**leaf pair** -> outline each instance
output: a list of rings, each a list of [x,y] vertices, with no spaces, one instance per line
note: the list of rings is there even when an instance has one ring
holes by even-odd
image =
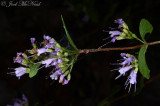
[[[139,52],[138,59],[139,69],[141,73],[145,78],[149,79],[150,77],[150,69],[149,71],[148,67],[146,63],[145,54],[147,50],[148,46],[147,45],[142,47],[141,47]],[[148,33],[152,33],[153,29],[153,27],[150,23],[150,22],[145,19],[141,19],[139,27],[139,30],[141,37],[144,42],[145,43],[146,43],[145,39],[145,35]]]

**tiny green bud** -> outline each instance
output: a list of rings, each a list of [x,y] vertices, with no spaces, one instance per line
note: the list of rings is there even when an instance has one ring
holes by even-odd
[[[124,39],[124,37],[120,36],[119,36],[115,39],[120,40]]]
[[[53,52],[53,50],[52,49],[48,49],[47,52]]]
[[[69,72],[68,70],[63,74],[67,76]]]
[[[67,58],[68,55],[67,51],[66,53],[65,51],[64,56],[66,56]]]
[[[127,24],[125,22],[122,26],[123,28],[128,30],[129,29]]]
[[[56,47],[59,48],[61,48],[61,46],[57,43],[56,42]]]
[[[67,79],[68,80],[72,79],[71,78],[71,74],[68,74]]]
[[[66,66],[62,63],[60,63],[59,66],[61,68],[65,67]]]
[[[61,52],[57,52],[57,56],[62,56],[62,53]]]
[[[27,60],[23,60],[22,65],[26,65],[25,66],[29,63],[28,62]]]
[[[36,49],[36,44],[32,44],[33,48]]]
[[[32,50],[28,50],[28,51],[30,54],[34,54],[35,52]]]
[[[70,60],[67,58],[63,58],[63,61],[68,62]]]
[[[128,34],[128,30],[127,29],[123,29],[123,32],[127,34]]]
[[[28,58],[26,54],[24,52],[22,55],[25,60],[28,60]]]

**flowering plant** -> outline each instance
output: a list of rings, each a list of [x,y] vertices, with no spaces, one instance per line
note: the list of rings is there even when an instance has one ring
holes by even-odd
[[[152,32],[153,28],[149,21],[145,20],[147,19],[142,19],[140,22],[139,30],[141,38],[141,39],[136,36],[136,34],[132,33],[129,29],[128,25],[121,19],[119,19],[115,20],[115,23],[119,25],[115,28],[110,30],[109,32],[110,36],[105,39],[111,38],[111,41],[108,42],[99,48],[97,49],[87,49],[81,50],[77,49],[77,48],[71,38],[65,25],[63,18],[61,16],[62,20],[64,29],[69,42],[72,47],[72,49],[68,49],[64,47],[63,47],[53,38],[47,35],[43,36],[44,40],[40,43],[39,47],[38,44],[35,38],[30,38],[33,49],[27,50],[23,53],[21,52],[17,53],[17,57],[14,58],[14,63],[17,63],[22,65],[18,68],[14,68],[15,72],[11,72],[18,77],[18,79],[25,74],[29,74],[30,79],[31,78],[35,76],[41,68],[52,68],[52,69],[49,73],[50,78],[53,80],[58,80],[59,78],[59,83],[62,83],[62,85],[68,84],[71,78],[71,72],[74,64],[79,54],[84,53],[88,54],[87,53],[103,51],[120,50],[128,50],[133,49],[140,48],[140,50],[137,56],[129,53],[122,53],[120,54],[122,58],[118,64],[121,66],[117,69],[113,70],[118,70],[119,74],[115,79],[119,79],[121,76],[125,76],[129,71],[130,73],[125,84],[126,88],[127,88],[129,84],[129,93],[130,91],[131,85],[135,85],[135,92],[136,90],[137,78],[137,74],[140,70],[141,75],[147,79],[151,78],[150,77],[150,71],[146,63],[145,56],[145,54],[149,45],[159,44],[160,42],[160,41],[150,42],[152,43],[147,43],[145,39],[145,35]],[[113,43],[117,40],[122,40],[124,39],[135,39],[141,42],[143,44],[139,45],[130,47],[112,48],[101,48],[107,45],[109,43]]]

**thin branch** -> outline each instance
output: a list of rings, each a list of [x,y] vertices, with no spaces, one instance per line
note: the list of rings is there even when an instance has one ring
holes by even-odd
[[[160,44],[160,41],[155,41],[153,42],[152,42],[144,44],[134,46],[128,47],[112,48],[107,48],[93,49],[89,49],[79,50],[78,52],[79,54],[83,53],[87,54],[91,52],[95,52],[106,51],[121,50],[128,50],[135,49],[139,48],[143,46],[150,45]]]

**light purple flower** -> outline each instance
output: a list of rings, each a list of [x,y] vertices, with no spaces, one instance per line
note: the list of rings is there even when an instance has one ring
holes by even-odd
[[[44,53],[47,52],[47,49],[43,48],[41,48],[37,50],[38,54],[36,55],[40,56],[39,55]]]
[[[61,63],[64,61],[62,59],[57,59],[59,60],[56,62]]]
[[[64,74],[60,76],[59,83],[62,83],[64,80],[65,75]]]
[[[36,43],[35,42],[35,38],[30,38],[32,44]]]
[[[126,53],[121,53],[121,55],[120,53],[121,57],[125,57],[126,55]]]
[[[109,31],[109,34],[111,34],[110,37],[112,38],[116,36],[116,35],[120,35],[122,33],[119,31]]]
[[[50,75],[50,77],[53,81],[53,79],[56,80],[58,79],[59,75],[63,74],[62,73],[61,69],[58,69],[57,71]]]
[[[126,89],[128,85],[129,85],[129,91],[128,92],[130,92],[130,89],[132,84],[135,84],[135,91],[136,91],[136,83],[137,83],[136,78],[137,78],[137,72],[135,72],[134,70],[132,70],[125,84],[126,87]],[[129,85],[130,84],[130,85]]]
[[[20,57],[17,57],[14,59],[14,63],[20,63],[20,65],[23,61],[23,58],[19,56]]]
[[[15,73],[17,78],[18,76],[18,79],[21,79],[19,78],[27,72],[25,70],[27,69],[23,67],[19,67],[14,69],[16,70]]]
[[[65,79],[62,85],[64,85],[68,84],[70,80],[67,80]]]
[[[42,64],[45,64],[45,67],[47,67],[54,61],[53,57],[52,59],[48,59],[44,61],[42,61]]]
[[[130,57],[123,59],[125,60],[121,63],[119,64],[124,65],[128,65],[126,64],[130,65],[131,61],[135,58],[131,56]]]
[[[47,48],[53,48],[54,45],[49,43],[44,47]]]
[[[49,42],[49,43],[54,44],[55,42],[52,38]]]
[[[117,79],[123,75],[124,76],[126,72],[130,70],[132,67],[130,66],[125,66],[127,67],[123,67],[119,69],[119,72],[121,74],[114,79]]]
[[[114,21],[116,23],[120,25],[123,25],[124,23],[124,21],[122,19],[118,19]]]
[[[113,37],[111,41],[113,43],[116,41],[117,37]]]
[[[18,52],[17,55],[19,55],[19,56],[23,54],[22,52]]]
[[[56,66],[58,63],[56,60],[51,63],[52,66]]]
[[[55,51],[58,52],[60,51],[60,48],[55,48]]]
[[[52,38],[49,36],[44,35],[43,38],[46,40],[48,40]]]
[[[20,63],[21,64],[23,60],[24,59],[20,56],[24,53],[20,52],[18,54],[17,52],[17,57],[13,59],[14,61],[14,63]]]

